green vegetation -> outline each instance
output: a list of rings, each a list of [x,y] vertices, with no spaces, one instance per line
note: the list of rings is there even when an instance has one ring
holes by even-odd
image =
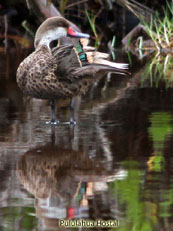
[[[166,8],[163,9],[164,15],[163,19],[159,14],[157,11],[153,18],[152,16],[149,23],[145,21],[145,19],[142,20],[143,25],[144,23],[145,29],[146,31],[151,38],[155,45],[155,46],[159,52],[162,49],[169,48],[173,47],[173,24],[172,26],[173,20],[173,2],[169,3],[167,0],[167,4]]]
[[[68,0],[60,0],[59,3],[59,10],[63,16],[64,16],[64,15],[67,5]]]
[[[160,82],[162,81],[163,82],[164,80],[166,88],[173,87],[173,70],[172,72],[173,66],[173,56],[172,56],[168,54],[165,56],[156,56],[151,60],[147,63],[144,71],[141,77],[142,86],[144,85],[145,81],[149,80],[150,82],[150,86],[153,87],[153,86],[158,87]]]
[[[95,21],[96,19],[93,13],[89,14],[87,10],[85,10],[86,15],[87,15],[90,26],[94,34],[95,40],[95,48],[98,48],[99,39],[98,35],[96,31],[96,26]]]
[[[115,50],[116,36],[114,35],[112,39],[113,40],[108,43],[108,45],[110,50],[111,56],[112,54],[112,58],[115,62],[116,57]]]
[[[22,23],[22,25],[25,29],[32,37],[33,39],[35,35],[35,34],[32,30],[31,28],[30,30],[30,27],[25,19]]]

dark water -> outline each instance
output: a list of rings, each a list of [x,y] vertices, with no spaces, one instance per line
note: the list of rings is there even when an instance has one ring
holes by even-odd
[[[112,75],[104,78],[92,88],[88,94],[82,100],[80,108],[76,116],[78,125],[72,126],[62,122],[69,120],[68,101],[58,102],[58,108],[57,115],[61,123],[53,129],[44,123],[49,120],[50,110],[48,102],[34,99],[23,98],[22,94],[17,87],[15,81],[15,74],[17,66],[22,58],[15,53],[6,54],[0,53],[1,62],[0,87],[0,230],[24,231],[47,230],[72,230],[59,225],[59,219],[65,219],[78,218],[82,219],[105,220],[111,219],[115,224],[119,224],[118,228],[112,227],[108,230],[129,231],[173,230],[173,101],[172,76],[171,68],[166,68],[160,77],[161,71],[164,67],[149,73],[147,67],[152,62],[137,68],[131,76],[124,76]],[[98,227],[86,229],[89,230],[102,230],[97,222]],[[86,230],[82,227],[73,230]],[[158,76],[161,81],[155,81]]]

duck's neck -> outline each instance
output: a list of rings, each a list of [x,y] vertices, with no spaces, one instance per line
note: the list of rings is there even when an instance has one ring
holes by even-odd
[[[50,54],[51,52],[50,47],[50,43],[51,41],[49,37],[47,36],[43,36],[41,40],[40,39],[38,46],[37,44],[36,50],[40,50],[41,47],[41,50],[44,49],[48,50]]]
[[[51,54],[51,50],[50,50],[49,46],[48,46],[44,44],[42,45],[37,46],[36,51],[37,52],[43,54],[41,53],[45,54],[49,54],[47,53]]]
[[[38,45],[40,47],[41,46],[45,46],[49,48],[50,40],[49,38],[45,37],[41,39]]]

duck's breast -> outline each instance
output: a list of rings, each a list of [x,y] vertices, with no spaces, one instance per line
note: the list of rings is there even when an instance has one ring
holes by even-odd
[[[33,97],[40,98],[48,98],[49,86],[52,83],[51,78],[56,78],[53,74],[54,65],[51,59],[51,55],[45,50],[36,50],[26,58],[23,61],[19,66],[17,72],[17,76],[16,76],[18,87],[22,90],[24,94],[29,95]]]

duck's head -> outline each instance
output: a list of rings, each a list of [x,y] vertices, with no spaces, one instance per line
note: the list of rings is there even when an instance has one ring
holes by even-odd
[[[35,38],[34,44],[35,48],[36,48],[41,45],[45,45],[48,47],[49,47],[52,41],[57,40],[63,37],[70,36],[70,37],[83,38],[89,38],[89,36],[90,35],[79,32],[76,31],[71,28],[69,22],[65,19],[62,17],[60,17],[56,16],[58,17],[53,17],[49,18],[42,23],[38,29],[36,33]]]

